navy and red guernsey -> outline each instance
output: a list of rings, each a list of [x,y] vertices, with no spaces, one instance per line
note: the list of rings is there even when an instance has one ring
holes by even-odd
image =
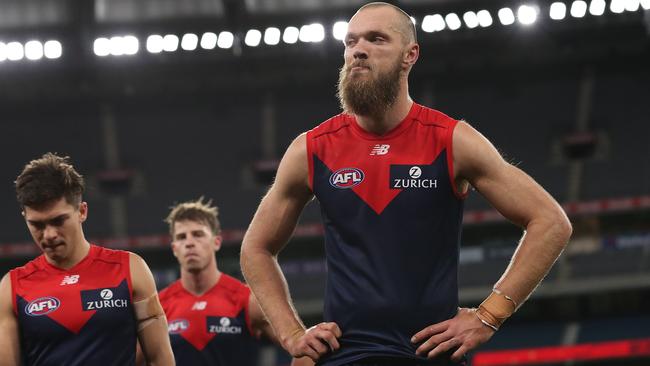
[[[58,268],[50,264],[43,255],[10,272],[12,288],[13,308],[18,318],[22,359],[25,365],[135,365],[135,360],[137,332],[132,305],[132,288],[128,252],[113,250],[91,245],[88,255],[75,266],[67,270]]]
[[[435,110],[413,103],[408,115],[400,124],[383,136],[377,136],[362,129],[351,115],[339,114],[306,133],[310,185],[321,206],[328,268],[324,310],[325,321],[337,322],[342,331],[341,348],[323,359],[318,365],[337,366],[370,357],[394,357],[418,360],[426,364],[426,359],[415,355],[416,347],[410,340],[413,335],[427,326],[454,317],[458,308],[457,270],[464,194],[459,193],[453,183],[452,134],[457,121]],[[447,354],[432,364],[451,364]]]
[[[257,365],[257,340],[253,335],[249,313],[250,289],[239,281],[222,273],[217,283],[209,290],[201,296],[196,296],[187,291],[179,279],[160,292],[159,297],[167,318],[171,343],[177,365],[252,366]]]

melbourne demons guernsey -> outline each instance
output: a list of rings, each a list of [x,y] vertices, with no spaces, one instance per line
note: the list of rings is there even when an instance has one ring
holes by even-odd
[[[415,354],[416,346],[409,341],[413,335],[427,326],[454,317],[458,307],[457,273],[463,198],[453,183],[452,133],[457,122],[440,112],[413,103],[408,115],[400,124],[383,136],[374,135],[362,129],[351,115],[343,114],[335,116],[307,133],[307,147],[310,185],[320,204],[324,226],[328,270],[324,309],[325,321],[337,322],[342,331],[341,348],[320,361],[321,365],[340,365],[368,357],[382,356],[418,359]],[[448,360],[440,359],[433,364],[449,364]]]
[[[252,366],[257,365],[257,340],[253,335],[249,314],[250,289],[239,281],[222,273],[216,285],[201,296],[196,296],[187,291],[178,280],[159,293],[160,300],[167,317],[171,343],[177,365]]]
[[[67,270],[58,268],[47,262],[43,254],[25,265],[10,271],[12,288],[13,308],[18,320],[22,358],[25,365],[135,365],[136,327],[132,306],[132,288],[128,252],[113,250],[91,245],[88,255],[75,266]]]

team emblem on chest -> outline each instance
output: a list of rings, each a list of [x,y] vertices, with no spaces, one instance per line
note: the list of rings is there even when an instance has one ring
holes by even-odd
[[[403,165],[390,165],[390,189],[438,189],[438,182],[435,167],[431,166]]]
[[[341,189],[346,189],[351,188],[359,184],[363,181],[365,176],[364,172],[360,169],[356,168],[342,168],[333,173],[330,177],[330,183],[333,187]]]
[[[81,291],[82,303],[82,307],[84,311],[89,311],[107,309],[124,308],[128,308],[128,297],[123,294],[116,293],[120,288],[102,288],[104,289],[85,290]]]
[[[25,308],[25,313],[30,316],[40,316],[45,315],[54,311],[58,309],[61,303],[57,298],[53,297],[42,297],[29,302]]]

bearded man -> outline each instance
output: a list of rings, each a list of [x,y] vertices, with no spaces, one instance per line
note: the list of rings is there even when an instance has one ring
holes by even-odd
[[[571,225],[558,203],[528,175],[504,160],[490,142],[468,124],[413,102],[408,93],[408,76],[419,55],[415,29],[408,14],[388,3],[372,3],[362,6],[350,20],[345,38],[344,64],[341,69],[338,95],[344,111],[296,138],[288,148],[280,164],[274,184],[263,199],[244,239],[241,256],[242,271],[284,348],[296,357],[308,357],[320,365],[464,365],[467,352],[490,339],[504,321],[525,301],[551,267],[567,243],[571,233]],[[523,229],[525,233],[507,269],[479,308],[458,308],[457,273],[463,202],[471,185],[487,198],[500,213]],[[324,306],[324,323],[306,329],[292,305],[284,277],[276,258],[290,237],[303,208],[315,196],[320,203],[324,222],[328,272]]]

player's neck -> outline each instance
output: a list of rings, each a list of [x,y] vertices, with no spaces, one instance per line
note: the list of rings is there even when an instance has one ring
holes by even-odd
[[[66,245],[71,245],[73,249],[66,257],[62,258],[51,258],[45,254],[46,261],[56,267],[62,269],[67,270],[75,266],[83,260],[88,254],[90,249],[90,244],[83,236],[77,240],[73,243],[69,243]]]
[[[394,129],[398,125],[406,118],[412,106],[413,101],[408,94],[408,86],[402,88],[395,103],[383,114],[380,116],[370,116],[354,115],[360,127],[369,132],[379,136],[383,135]]]
[[[213,286],[214,287],[221,277],[221,273],[218,269],[215,262],[215,265],[210,265],[200,271],[195,272],[191,272],[183,270],[181,272],[181,283],[186,290],[194,295],[199,296],[210,290]]]

